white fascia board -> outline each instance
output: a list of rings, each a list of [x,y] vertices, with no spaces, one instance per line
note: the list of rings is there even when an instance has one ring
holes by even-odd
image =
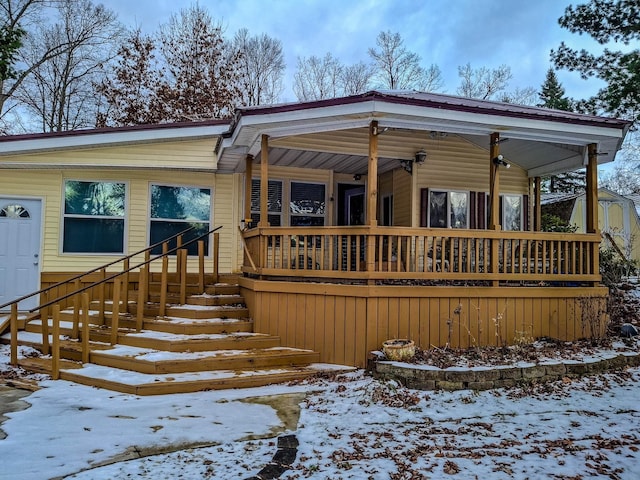
[[[50,137],[46,136],[0,142],[0,155],[20,154],[64,149],[81,148],[93,148],[123,144],[169,141],[174,140],[183,140],[221,136],[224,132],[228,131],[228,124],[221,125],[150,129],[127,131],[84,133],[79,133]]]
[[[391,103],[377,102],[375,112],[416,117],[416,121],[423,119],[435,122],[442,120],[459,124],[468,128],[474,124],[480,129],[485,129],[489,132],[497,131],[518,139],[517,135],[528,135],[524,139],[535,140],[535,132],[539,132],[541,141],[548,141],[552,138],[557,142],[565,138],[584,139],[581,144],[590,143],[589,137],[597,137],[622,138],[624,133],[621,129],[608,126],[601,126],[587,125],[557,121],[544,120],[487,114],[480,114],[472,112]]]

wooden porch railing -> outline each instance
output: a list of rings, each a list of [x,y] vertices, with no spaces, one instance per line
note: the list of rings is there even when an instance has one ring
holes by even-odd
[[[391,227],[359,227],[279,227],[257,228],[244,232],[245,252],[244,272],[266,276],[310,277],[365,279],[399,279],[510,282],[600,282],[598,259],[600,239],[599,234],[580,234],[533,232]]]
[[[40,304],[27,312],[37,317],[38,312],[41,319],[42,331],[42,352],[47,355],[51,348],[52,362],[52,379],[59,379],[59,335],[61,303],[69,299],[73,299],[73,322],[71,338],[82,340],[81,354],[83,363],[89,362],[89,319],[90,291],[94,296],[97,289],[99,302],[98,319],[104,319],[105,305],[105,284],[113,281],[111,339],[111,345],[117,343],[118,324],[121,306],[127,313],[131,283],[130,273],[138,269],[138,290],[136,328],[138,332],[142,329],[144,306],[149,299],[150,265],[154,262],[161,260],[159,316],[165,316],[169,269],[168,258],[170,254],[176,253],[176,266],[175,277],[180,286],[180,303],[186,303],[187,268],[188,251],[186,247],[197,242],[198,250],[198,281],[199,289],[205,291],[205,245],[204,238],[213,235],[213,277],[216,282],[219,277],[219,235],[217,231],[223,227],[217,227],[202,235],[183,243],[182,236],[193,228],[191,227],[179,233],[137,252],[32,293],[0,306],[1,309],[10,306],[11,364],[17,366],[18,308],[19,302],[39,294]],[[73,284],[72,292],[48,300],[47,295],[52,289]],[[100,270],[102,279],[80,288],[80,278]],[[122,262],[122,271],[107,275],[106,268]],[[144,261],[134,266],[130,266],[130,259],[144,253]],[[52,346],[49,341],[49,308],[52,313]],[[152,258],[150,251],[162,245],[162,253]],[[175,239],[177,246],[170,249],[169,242]],[[80,325],[82,325],[82,335],[80,335]]]

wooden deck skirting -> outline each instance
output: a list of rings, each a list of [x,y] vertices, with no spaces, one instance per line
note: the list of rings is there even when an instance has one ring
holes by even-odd
[[[608,291],[605,287],[477,287],[354,285],[274,281],[240,278],[239,285],[255,324],[255,331],[280,336],[285,346],[312,349],[321,353],[320,362],[366,367],[368,352],[380,349],[383,341],[393,338],[408,338],[424,349],[449,345],[455,348],[512,343],[520,337],[549,337],[562,340],[573,340],[590,335],[590,323],[582,311],[583,305],[591,311],[603,312]],[[606,314],[602,313],[597,323],[603,329]]]

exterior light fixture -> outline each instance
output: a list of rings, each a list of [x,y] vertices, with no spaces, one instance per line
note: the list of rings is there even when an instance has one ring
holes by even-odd
[[[493,157],[493,162],[497,167],[501,165],[505,167],[506,168],[510,168],[511,164],[505,160],[504,159],[503,155],[500,154],[494,158]]]
[[[424,163],[427,157],[427,152],[423,149],[421,149],[415,153],[415,163],[419,165],[425,164]]]

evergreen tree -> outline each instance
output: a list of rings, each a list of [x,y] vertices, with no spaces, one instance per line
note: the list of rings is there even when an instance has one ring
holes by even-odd
[[[542,102],[538,106],[546,108],[570,111],[572,110],[571,100],[564,96],[565,92],[564,88],[559,82],[553,69],[549,68],[539,96]],[[567,172],[544,178],[544,186],[546,191],[553,193],[581,193],[585,188],[585,173],[583,169],[578,171]]]
[[[565,90],[559,82],[553,69],[549,68],[546,75],[545,81],[542,85],[539,95],[541,102],[538,106],[547,108],[568,111],[572,111],[570,98],[565,97]]]
[[[640,3],[636,0],[591,0],[585,4],[567,7],[564,14],[559,20],[560,25],[573,33],[589,35],[601,45],[620,44],[625,46],[624,51],[615,51],[605,47],[600,55],[590,53],[583,49],[579,50],[572,49],[562,42],[557,51],[551,51],[551,57],[557,67],[579,72],[583,79],[593,77],[601,79],[608,85],[599,91],[596,98],[596,105],[601,109],[613,115],[629,118],[635,121],[640,120],[640,49],[625,48],[640,38]]]

